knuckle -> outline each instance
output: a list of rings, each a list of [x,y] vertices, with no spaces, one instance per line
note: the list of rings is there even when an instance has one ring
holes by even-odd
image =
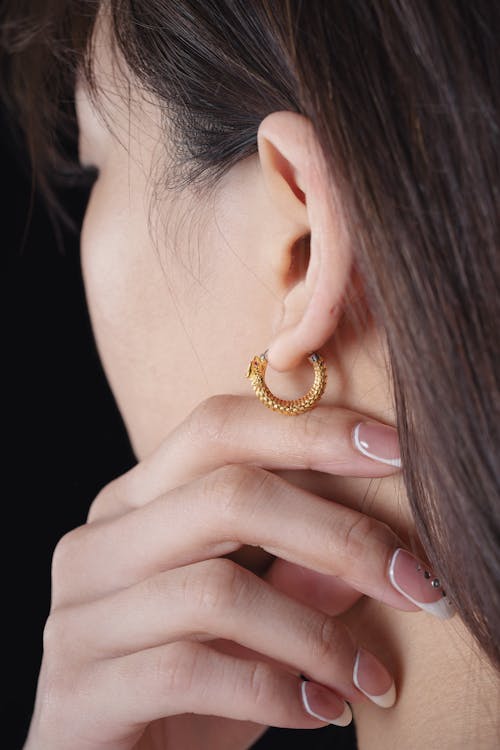
[[[210,503],[217,506],[219,510],[227,503],[231,504],[234,500],[234,497],[238,495],[238,490],[241,483],[244,467],[234,464],[227,464],[212,471],[203,478],[203,491]]]
[[[195,680],[200,680],[200,673],[205,648],[199,644],[184,642],[179,642],[167,649],[159,649],[155,659],[154,674],[162,692],[174,696],[188,693],[192,690]]]
[[[344,650],[346,643],[346,638],[347,628],[341,623],[333,619],[329,615],[324,615],[317,620],[314,627],[310,628],[311,638],[309,646],[310,652],[315,663],[321,664],[327,661],[335,661]]]
[[[204,621],[212,615],[227,611],[229,607],[237,606],[247,587],[246,582],[246,577],[242,568],[232,561],[225,558],[216,558],[199,564],[192,569],[185,580],[185,596],[189,601],[191,605]]]
[[[302,436],[305,440],[306,445],[316,446],[324,440],[325,432],[325,423],[313,410],[302,414],[303,419],[301,421],[300,425]]]
[[[87,523],[93,523],[99,519],[107,516],[112,508],[115,506],[118,492],[118,479],[115,478],[102,488],[91,503],[87,516]]]
[[[280,481],[277,476],[259,467],[240,464],[227,464],[216,469],[204,478],[204,491],[208,497],[208,501],[215,506],[218,518],[227,522],[232,529],[234,524],[240,521],[244,508],[248,513],[250,508],[258,509],[259,502],[267,501],[277,492]]]
[[[248,688],[254,704],[258,707],[263,706],[268,706],[273,694],[272,686],[274,681],[274,673],[272,668],[264,662],[256,662],[252,665],[248,679]]]
[[[56,661],[61,657],[66,661],[72,654],[77,652],[79,645],[77,641],[74,637],[75,633],[74,622],[70,609],[61,608],[52,611],[46,621],[43,631],[43,651],[52,661]]]
[[[43,650],[45,654],[51,654],[56,653],[61,644],[63,633],[64,631],[62,623],[62,618],[59,611],[55,611],[50,614],[45,624],[43,631],[43,636],[42,640],[43,644]]]
[[[387,539],[387,532],[391,530],[384,524],[369,516],[363,514],[359,514],[349,521],[342,530],[342,537],[341,542],[344,554],[348,561],[353,559],[357,561],[361,560],[366,557],[368,553],[372,554],[373,548],[379,546],[382,542],[385,546]]]
[[[52,576],[53,582],[66,577],[74,564],[76,559],[79,554],[86,531],[84,526],[79,526],[69,531],[61,537],[55,547],[52,559]]]
[[[190,441],[197,443],[201,442],[205,447],[207,443],[216,444],[224,442],[227,438],[227,427],[229,420],[233,415],[236,407],[240,400],[238,397],[227,394],[218,394],[209,397],[196,406],[187,420],[186,427]]]
[[[253,467],[236,464],[226,464],[209,473],[204,479],[204,493],[207,497],[209,502],[215,506],[219,515],[223,517],[227,515],[231,517],[241,509],[242,504],[244,497],[244,491],[252,481],[254,471]]]
[[[146,578],[138,584],[141,597],[147,606],[157,607],[158,602],[168,601],[168,582],[170,571],[165,571]],[[190,587],[186,586],[186,590]]]

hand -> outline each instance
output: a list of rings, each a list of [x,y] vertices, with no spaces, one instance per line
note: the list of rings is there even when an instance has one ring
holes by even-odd
[[[52,606],[44,634],[44,652],[35,710],[25,750],[123,750],[161,747],[170,750],[245,748],[268,726],[314,728],[326,723],[308,714],[301,697],[302,673],[326,690],[307,684],[311,705],[323,695],[322,713],[333,719],[347,710],[341,696],[351,702],[368,700],[352,681],[358,647],[346,626],[322,610],[322,600],[329,585],[348,591],[349,605],[363,593],[400,609],[418,609],[388,584],[387,571],[392,555],[401,542],[386,524],[296,487],[271,472],[275,469],[311,469],[352,476],[384,476],[398,469],[366,457],[354,449],[351,435],[364,416],[344,409],[321,406],[297,418],[285,419],[265,409],[255,399],[218,395],[203,402],[167,438],[151,456],[105,487],[91,505],[87,524],[69,532],[59,542],[54,553]],[[262,577],[223,557],[246,545],[257,545],[278,558]],[[363,651],[365,678],[376,696],[388,689],[392,678],[374,657]]]

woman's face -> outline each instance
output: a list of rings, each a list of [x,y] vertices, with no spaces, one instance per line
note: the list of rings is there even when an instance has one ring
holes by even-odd
[[[228,393],[253,396],[250,381],[244,377],[251,358],[267,349],[283,315],[284,279],[302,272],[307,260],[307,250],[299,248],[285,277],[282,255],[277,249],[280,222],[263,180],[258,153],[243,160],[225,175],[215,191],[197,192],[164,187],[172,175],[172,141],[161,119],[160,106],[147,100],[133,86],[130,105],[122,94],[125,90],[122,76],[112,66],[105,44],[98,46],[97,74],[101,90],[99,109],[112,125],[111,131],[90,103],[83,86],[77,86],[77,108],[80,130],[80,158],[83,163],[96,165],[100,173],[91,193],[82,231],[82,264],[90,315],[103,364],[138,458],[147,455],[200,401],[214,394]],[[391,402],[381,341],[372,326],[362,340],[340,327],[336,335],[335,368],[328,359],[328,347],[322,349],[331,375],[323,402],[340,403],[391,423]],[[267,383],[282,398],[294,398],[307,391],[313,376],[308,362],[285,374],[268,369]],[[342,366],[349,377],[337,378],[334,371]]]
[[[203,399],[215,393],[251,394],[250,382],[244,377],[249,359],[266,349],[280,297],[262,244],[266,228],[260,225],[264,207],[259,205],[263,197],[258,191],[258,161],[254,158],[244,160],[224,179],[220,197],[212,196],[204,200],[186,191],[163,190],[155,197],[152,175],[164,166],[163,135],[153,106],[128,122],[124,106],[116,102],[111,117],[116,132],[112,136],[94,115],[82,89],[78,93],[78,113],[81,130],[81,160],[94,163],[100,170],[86,211],[81,240],[83,272],[91,317],[100,355],[138,457],[144,456]],[[248,184],[257,184],[250,201]]]
[[[107,95],[105,104],[113,129],[111,134],[92,108],[82,87],[77,88],[77,107],[80,130],[80,161],[94,164],[100,170],[86,211],[81,240],[83,272],[91,317],[100,355],[138,457],[144,456],[203,399],[215,393],[252,393],[244,372],[251,357],[265,350],[279,295],[261,243],[265,229],[255,230],[261,214],[257,159],[246,159],[223,180],[222,196],[195,197],[189,190],[170,190],[160,186],[163,177],[168,178],[168,140],[161,125],[158,108],[137,99],[132,102],[129,116],[126,102],[120,100],[116,82],[105,82]],[[251,196],[248,185],[257,185]]]

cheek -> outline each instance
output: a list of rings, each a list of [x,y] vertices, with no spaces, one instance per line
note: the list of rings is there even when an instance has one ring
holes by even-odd
[[[132,214],[121,209],[120,202],[113,194],[104,178],[100,178],[94,187],[87,209],[82,229],[81,242],[82,268],[87,297],[97,339],[102,345],[105,353],[108,348],[108,341],[125,350],[128,346],[127,335],[136,316],[134,312],[134,303],[141,285],[141,276],[133,271],[136,262],[134,250],[136,223]]]
[[[103,171],[93,190],[82,232],[82,265],[90,315],[100,356],[138,459],[144,457],[204,399],[216,393],[231,393],[253,397],[245,372],[252,356],[263,351],[269,340],[271,316],[268,307],[275,298],[261,281],[265,274],[259,266],[251,235],[221,216],[200,220],[201,211],[187,197],[183,203],[176,197],[171,206],[161,205],[167,215],[166,222],[152,222],[160,235],[156,247],[151,238],[148,221],[149,210],[142,200],[149,192],[140,175],[132,176],[117,165],[113,170]]]
[[[145,241],[140,210],[129,202],[118,186],[105,177],[98,179],[91,196],[82,229],[82,268],[90,312],[97,340],[105,362],[118,354],[121,359],[132,363],[139,353],[138,348],[143,336],[136,336],[143,326],[143,319],[146,311],[139,301],[145,299],[152,310],[162,297],[156,294],[144,295],[148,284],[148,270],[146,262]],[[141,254],[136,250],[141,247]]]
[[[81,241],[82,269],[90,315],[98,349],[107,377],[128,430],[135,452],[139,457],[146,454],[190,409],[197,396],[195,384],[191,382],[184,363],[193,355],[186,341],[186,336],[169,291],[169,282],[160,263],[160,256],[149,235],[147,212],[141,202],[135,204],[130,196],[144,195],[144,188],[125,189],[119,180],[103,174],[94,186],[83,225]]]

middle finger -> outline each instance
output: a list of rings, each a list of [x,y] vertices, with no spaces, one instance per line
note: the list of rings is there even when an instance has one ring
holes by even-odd
[[[62,572],[68,584],[57,586],[66,604],[72,597],[72,592],[78,591],[80,601],[126,587],[165,570],[228,554],[247,544],[261,547],[275,556],[324,574],[338,576],[361,592],[400,609],[415,610],[414,606],[391,586],[388,577],[389,563],[396,548],[402,546],[396,534],[385,524],[360,512],[317,496],[259,467],[227,465],[201,478],[170,491],[147,505],[113,520],[85,525],[70,533],[60,542],[54,558],[54,569]]]

